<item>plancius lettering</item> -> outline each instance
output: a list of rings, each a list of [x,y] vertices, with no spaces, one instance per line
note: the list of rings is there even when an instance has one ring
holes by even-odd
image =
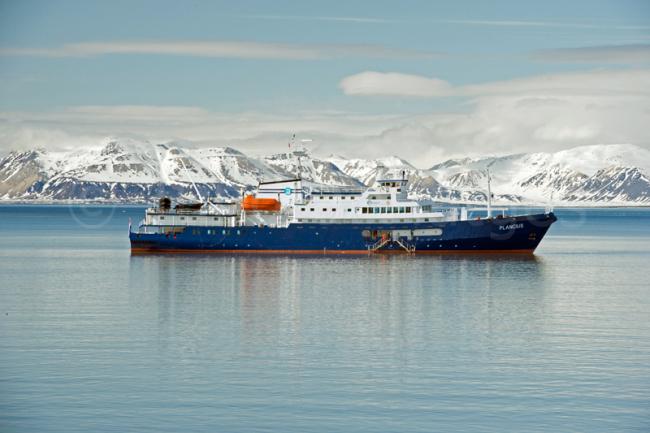
[[[523,223],[511,223],[513,224],[503,225],[499,226],[499,230],[513,230],[523,228]]]

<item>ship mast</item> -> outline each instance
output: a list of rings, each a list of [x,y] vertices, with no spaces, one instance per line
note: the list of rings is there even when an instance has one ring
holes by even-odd
[[[182,157],[180,157],[179,160],[185,171],[199,199],[199,201],[203,202],[203,199],[200,193],[189,172],[189,171],[185,165]]]
[[[299,172],[299,176],[298,176],[302,181],[302,173],[303,169],[302,164],[301,157],[306,155],[306,148],[305,143],[309,143],[312,142],[312,139],[301,139],[300,142],[300,148],[295,150],[297,150],[296,154],[298,157]]]
[[[491,178],[489,168],[487,168],[487,193],[488,191],[487,198],[487,218],[491,218],[492,216],[492,203],[491,182]]]

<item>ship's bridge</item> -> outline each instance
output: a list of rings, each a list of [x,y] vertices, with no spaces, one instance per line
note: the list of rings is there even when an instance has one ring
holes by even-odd
[[[377,179],[375,183],[375,189],[379,189],[381,192],[385,192],[390,194],[391,198],[396,201],[407,200],[408,184],[408,180],[405,176],[405,173],[403,173],[401,178],[387,178]]]

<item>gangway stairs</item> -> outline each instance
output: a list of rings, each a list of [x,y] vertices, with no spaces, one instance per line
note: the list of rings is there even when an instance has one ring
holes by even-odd
[[[404,242],[399,239],[393,239],[389,237],[383,237],[372,245],[368,246],[368,250],[370,253],[374,253],[378,252],[388,245],[392,244],[398,246],[405,251],[410,254],[414,253],[416,249],[415,245],[412,245],[407,242]]]

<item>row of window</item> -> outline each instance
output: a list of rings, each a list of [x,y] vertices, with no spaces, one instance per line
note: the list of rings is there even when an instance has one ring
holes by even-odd
[[[411,207],[362,207],[362,214],[381,214],[402,213],[411,213],[412,209]]]
[[[407,222],[429,222],[431,218],[422,218],[424,219],[413,218],[389,219],[382,220],[380,219],[323,219],[320,218],[316,219],[307,219],[299,218],[296,222],[317,223],[352,223],[356,224],[365,223],[394,223],[398,222],[402,223]]]
[[[390,199],[390,194],[382,194],[378,195],[374,195],[369,197],[370,199],[375,200],[385,200]],[[359,198],[355,196],[350,196],[349,199],[352,200],[357,199],[355,198]],[[332,200],[336,197],[332,196],[331,196],[326,197],[330,200]],[[319,196],[320,201],[321,200],[325,200],[325,196]],[[340,196],[339,198],[342,200],[346,199],[346,196]],[[402,190],[398,189],[397,191],[398,193]]]
[[[409,206],[405,207],[364,207],[360,208],[362,214],[391,214],[412,213],[413,208]],[[425,212],[430,212],[432,206],[423,206],[422,209]],[[345,212],[352,213],[352,208],[347,208]],[[299,209],[303,212],[307,211],[307,208],[303,207]],[[322,208],[322,212],[328,212],[329,208]],[[309,212],[314,212],[316,208],[309,208]],[[331,212],[335,212],[338,210],[335,208],[331,208]]]
[[[185,220],[185,217],[183,216],[179,216],[180,220],[183,221]],[[165,219],[165,216],[159,216],[160,221]],[[218,221],[218,218],[220,217],[213,217],[213,221]],[[192,220],[195,221],[197,220],[197,217],[191,217]]]
[[[210,235],[217,235],[219,231],[223,235],[230,235],[232,230],[224,230],[226,229],[219,230],[211,229],[207,229],[207,234]],[[193,229],[193,234],[201,234],[200,233],[200,232],[197,228],[196,233],[195,233]],[[236,230],[236,234],[239,235],[241,234],[240,230]]]
[[[339,197],[341,200],[346,199],[346,196],[341,196]],[[323,196],[319,196],[320,201],[321,200],[323,200],[326,198]],[[329,200],[333,200],[334,198],[334,196],[329,196],[328,198]],[[356,198],[355,196],[350,196],[349,199],[352,200]]]
[[[315,208],[309,208],[309,212],[314,212],[315,210]],[[322,208],[323,213],[324,212],[326,212],[329,210],[326,208]],[[335,212],[338,210],[335,208],[331,208],[332,213],[333,212]],[[353,209],[349,208],[345,210],[348,212],[352,212],[352,210]],[[303,207],[299,209],[304,212],[305,210],[306,212],[306,208]]]

